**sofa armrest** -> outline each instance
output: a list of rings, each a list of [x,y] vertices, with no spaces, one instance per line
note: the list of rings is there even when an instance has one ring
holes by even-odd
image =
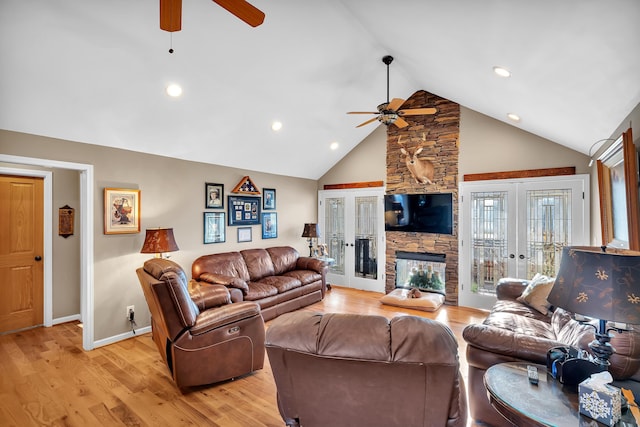
[[[496,293],[497,299],[502,300],[511,299],[509,300],[514,300],[520,296],[530,282],[531,281],[523,279],[507,278],[501,278],[496,287]]]
[[[257,316],[260,316],[261,311],[258,303],[254,302],[240,302],[238,303],[230,304],[215,308],[210,309],[203,312],[199,315],[194,326],[190,330],[191,335],[196,336],[201,335],[221,327],[233,325],[242,320]]]
[[[248,284],[243,280],[239,278],[235,277],[212,273],[201,273],[199,279],[202,281],[213,284],[217,284],[242,290],[244,296],[248,291]]]
[[[549,349],[556,346],[565,345],[555,340],[509,331],[498,327],[481,324],[472,324],[465,327],[463,331],[463,337],[468,346],[472,346],[490,352],[542,364],[546,364],[546,356]]]
[[[192,299],[201,312],[210,308],[216,307],[231,303],[231,298],[229,290],[224,285],[216,285],[205,283],[206,284],[192,280],[189,287],[189,293]]]
[[[296,264],[296,269],[305,270],[311,270],[321,274],[326,273],[326,269],[328,268],[328,263],[322,260],[316,258],[310,257],[299,257]]]

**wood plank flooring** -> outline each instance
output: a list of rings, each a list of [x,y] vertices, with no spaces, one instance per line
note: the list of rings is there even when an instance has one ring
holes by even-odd
[[[263,369],[247,376],[215,385],[191,389],[184,393],[176,388],[149,333],[87,352],[82,349],[82,331],[79,323],[71,322],[48,328],[39,328],[0,336],[0,426],[165,426],[280,427],[284,425],[276,406],[276,390],[268,360]],[[487,313],[463,307],[443,306],[438,312],[430,313],[381,305],[378,300],[382,294],[355,290],[334,286],[323,301],[305,308],[310,311],[354,313],[383,315],[388,318],[408,314],[431,318],[449,325],[458,340],[463,373],[466,377],[465,343],[460,336],[465,325],[482,321]]]

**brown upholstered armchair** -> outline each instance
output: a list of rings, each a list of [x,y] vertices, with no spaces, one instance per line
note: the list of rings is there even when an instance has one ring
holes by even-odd
[[[154,258],[146,261],[143,268],[136,269],[152,318],[152,336],[178,387],[183,387],[214,383],[243,375],[262,368],[264,360],[264,324],[258,304],[253,302],[231,303],[229,292],[224,286],[200,284],[189,290],[185,273],[179,265],[167,259]]]
[[[266,335],[266,348],[276,384],[279,410],[287,426],[323,427],[356,426],[406,426],[461,427],[466,425],[467,405],[464,381],[460,373],[457,342],[449,328],[442,323],[413,316],[398,316],[389,321],[381,316],[346,314],[323,314],[300,311],[282,315],[271,322]]]

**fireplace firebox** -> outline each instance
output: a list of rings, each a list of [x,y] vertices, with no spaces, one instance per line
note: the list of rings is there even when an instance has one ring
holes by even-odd
[[[396,281],[395,282],[396,288],[405,288],[403,289],[417,288],[422,291],[436,292],[445,295],[446,293],[445,288],[446,254],[442,254],[423,252],[414,252],[396,251],[395,272]]]

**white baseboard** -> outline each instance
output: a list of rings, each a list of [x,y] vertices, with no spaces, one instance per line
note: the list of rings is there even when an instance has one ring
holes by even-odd
[[[130,331],[125,333],[110,337],[100,340],[94,342],[94,348],[96,348],[107,345],[111,344],[140,335],[151,332],[151,325],[146,327],[140,328],[135,330],[135,334]]]
[[[74,314],[76,315],[72,315],[58,318],[52,319],[52,325],[54,325],[75,321],[81,321],[81,317],[80,314]]]

